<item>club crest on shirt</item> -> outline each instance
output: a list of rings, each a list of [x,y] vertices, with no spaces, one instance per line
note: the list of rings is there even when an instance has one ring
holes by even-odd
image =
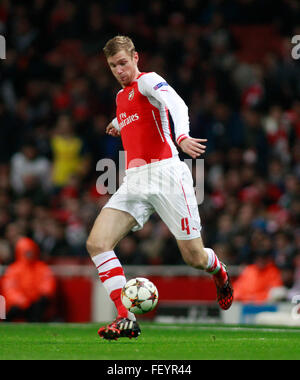
[[[129,93],[128,100],[131,101],[133,99],[134,95],[134,89],[132,89]]]

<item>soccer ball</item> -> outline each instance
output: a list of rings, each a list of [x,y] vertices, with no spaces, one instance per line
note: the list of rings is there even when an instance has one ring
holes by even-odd
[[[121,298],[122,302],[126,309],[135,314],[143,314],[153,310],[156,306],[158,301],[158,292],[156,286],[152,282],[145,278],[137,277],[139,278],[132,279],[127,282],[123,288],[121,294]]]

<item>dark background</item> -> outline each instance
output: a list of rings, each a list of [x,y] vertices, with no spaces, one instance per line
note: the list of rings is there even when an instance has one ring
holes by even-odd
[[[140,70],[154,71],[163,76],[189,105],[191,136],[208,139],[205,161],[205,201],[199,208],[202,221],[205,245],[214,248],[222,260],[231,265],[250,264],[258,253],[266,252],[272,256],[278,268],[294,270],[299,259],[300,237],[299,221],[300,203],[299,189],[300,169],[300,62],[291,58],[291,37],[300,33],[300,6],[297,0],[259,1],[252,0],[168,1],[72,1],[62,0],[54,1],[36,0],[32,1],[0,1],[0,33],[6,37],[8,57],[0,62],[0,263],[9,265],[14,259],[14,245],[20,235],[30,236],[40,245],[43,259],[51,263],[62,257],[74,257],[89,263],[85,242],[95,217],[109,197],[97,194],[95,187],[97,178],[96,163],[101,158],[118,159],[120,140],[105,135],[105,127],[115,116],[115,96],[120,87],[109,71],[102,50],[107,40],[118,34],[126,34],[132,38],[140,55]],[[128,235],[116,248],[122,264],[183,264],[175,240],[155,214],[141,232]],[[74,169],[60,181],[51,174],[54,167],[59,171],[63,159],[55,148],[55,142],[60,136],[77,145],[76,153],[67,159],[74,164]],[[20,171],[28,176],[20,177]]]

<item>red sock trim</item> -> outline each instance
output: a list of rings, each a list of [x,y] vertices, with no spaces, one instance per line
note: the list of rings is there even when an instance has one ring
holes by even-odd
[[[99,273],[99,277],[103,284],[106,280],[107,280],[113,277],[118,276],[124,276],[124,272],[122,267],[116,267],[107,271]]]
[[[121,292],[122,288],[114,290],[110,293],[110,297],[114,303],[116,307],[118,313],[118,317],[127,318],[128,316],[128,311],[123,304],[121,300]]]

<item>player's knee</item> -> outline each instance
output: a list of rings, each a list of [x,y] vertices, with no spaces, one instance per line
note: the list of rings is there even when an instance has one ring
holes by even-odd
[[[106,242],[102,240],[94,240],[94,239],[90,237],[87,239],[86,246],[87,250],[90,255],[90,256],[94,256],[98,254],[112,250],[112,247]]]
[[[95,246],[93,242],[92,242],[90,238],[88,238],[88,240],[86,242],[86,248],[88,252],[91,255],[89,256],[93,256],[95,255],[94,250],[95,250]]]

